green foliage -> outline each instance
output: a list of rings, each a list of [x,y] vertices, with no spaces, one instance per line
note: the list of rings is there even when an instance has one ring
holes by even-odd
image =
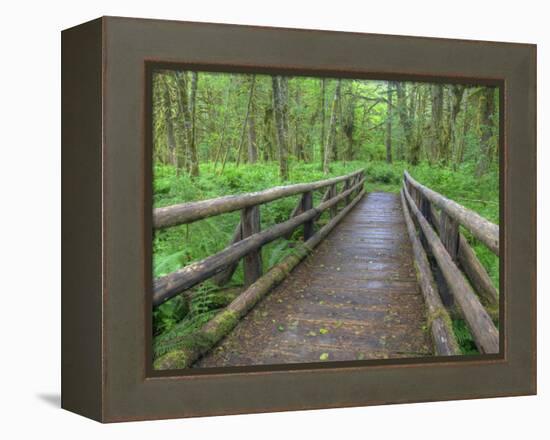
[[[453,329],[462,354],[465,355],[479,354],[476,346],[472,336],[465,321],[461,319],[452,319]]]

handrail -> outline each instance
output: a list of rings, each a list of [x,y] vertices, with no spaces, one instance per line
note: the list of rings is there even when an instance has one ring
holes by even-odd
[[[417,220],[432,252],[440,268],[447,283],[459,305],[465,319],[471,331],[477,346],[484,353],[498,353],[499,349],[499,342],[498,331],[494,325],[489,315],[483,307],[464,276],[460,271],[447,252],[438,236],[422,214],[411,197],[406,187],[403,187],[403,192],[410,208],[414,216]]]
[[[157,306],[185,290],[190,288],[223,271],[238,262],[241,258],[245,258],[245,283],[252,284],[261,274],[261,256],[253,254],[266,244],[275,240],[294,230],[301,225],[304,225],[304,241],[314,237],[313,228],[313,222],[326,210],[338,206],[339,202],[344,200],[346,205],[351,204],[350,196],[361,192],[364,183],[363,170],[362,170],[343,177],[348,184],[346,189],[339,194],[321,202],[316,208],[312,206],[311,190],[338,183],[343,178],[330,179],[318,182],[328,183],[321,186],[308,186],[302,197],[300,203],[303,208],[299,214],[292,216],[289,220],[275,225],[263,231],[259,232],[259,212],[256,206],[245,204],[242,211],[241,226],[244,222],[250,226],[250,216],[254,217],[253,221],[257,226],[257,230],[252,230],[247,233],[242,229],[241,239],[228,246],[221,251],[202,260],[190,264],[174,272],[154,280],[153,293],[153,305]],[[253,255],[252,261],[247,261],[248,256]]]
[[[473,235],[484,243],[495,255],[499,256],[499,226],[490,222],[475,212],[466,208],[436,192],[414,180],[406,170],[404,174],[405,181],[411,185],[425,196],[428,200],[470,231]]]
[[[194,202],[183,203],[154,209],[153,216],[153,227],[157,229],[189,223],[209,217],[231,212],[253,206],[262,204],[282,198],[320,189],[355,177],[363,172],[362,168],[350,174],[313,182],[274,187],[266,190],[238,195],[233,195]]]
[[[404,210],[406,215],[409,210],[420,230],[424,245],[429,248],[441,271],[448,287],[451,291],[467,324],[470,329],[477,347],[483,353],[499,353],[499,331],[493,323],[489,314],[480,301],[465,275],[459,268],[457,264],[461,260],[460,247],[464,245],[458,226],[460,221],[455,214],[459,212],[468,214],[468,210],[413,180],[405,170],[402,191]],[[420,284],[424,294],[433,296],[433,292],[424,291],[429,283]],[[483,225],[479,220],[487,221],[476,214],[475,225]],[[442,210],[439,215],[433,211],[432,203]],[[469,264],[469,271],[476,270],[475,265]],[[418,264],[420,251],[415,256]],[[457,211],[456,207],[463,208],[463,211]],[[480,283],[473,283],[477,288]],[[429,279],[431,274],[425,274]]]

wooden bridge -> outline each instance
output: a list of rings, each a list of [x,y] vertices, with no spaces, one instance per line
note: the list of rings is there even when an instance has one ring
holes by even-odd
[[[241,218],[230,245],[220,252],[154,281],[153,305],[156,306],[211,277],[220,286],[231,279],[239,261],[243,260],[245,285],[243,291],[222,311],[195,333],[170,341],[171,350],[154,361],[155,369],[249,365],[456,355],[461,354],[452,329],[450,314],[459,314],[464,318],[481,353],[497,353],[500,348],[498,331],[493,321],[498,319],[498,294],[488,275],[460,230],[460,225],[498,255],[499,249],[499,228],[473,212],[418,183],[405,171],[401,194],[377,192],[365,194],[363,169],[351,174],[317,182],[279,187],[260,192],[189,203],[156,209],[154,213],[154,228],[165,228],[241,209]],[[294,252],[262,274],[261,247],[281,237],[288,237],[299,227],[303,228],[303,242],[294,248]],[[282,198],[302,195],[289,220],[260,231],[260,205]],[[324,190],[323,196],[317,207],[313,206],[313,191]],[[330,220],[317,230],[315,224],[326,210]]]

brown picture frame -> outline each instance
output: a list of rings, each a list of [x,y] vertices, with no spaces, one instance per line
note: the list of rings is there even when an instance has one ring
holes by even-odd
[[[62,408],[105,422],[183,417],[536,394],[536,45],[502,43],[152,20],[104,17],[62,32]],[[298,75],[470,83],[499,85],[501,93],[500,203],[501,307],[501,352],[495,355],[423,359],[336,362],[153,372],[150,361],[151,323],[151,157],[148,122],[148,77],[151,66],[188,66],[204,70],[275,73]]]

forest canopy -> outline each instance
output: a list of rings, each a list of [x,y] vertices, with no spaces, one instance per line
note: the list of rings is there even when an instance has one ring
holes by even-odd
[[[368,161],[404,161],[414,165],[423,161],[444,166],[451,165],[454,169],[466,161],[475,163],[478,177],[498,161],[498,93],[495,87],[453,84],[278,76],[243,74],[176,71],[156,71],[153,76],[154,160],[159,163],[172,165],[179,171],[198,177],[201,163],[213,163],[217,172],[222,173],[228,163],[236,164],[264,162],[278,162],[281,180],[289,180],[290,164],[297,162],[316,163],[328,174],[332,162],[357,160]]]

